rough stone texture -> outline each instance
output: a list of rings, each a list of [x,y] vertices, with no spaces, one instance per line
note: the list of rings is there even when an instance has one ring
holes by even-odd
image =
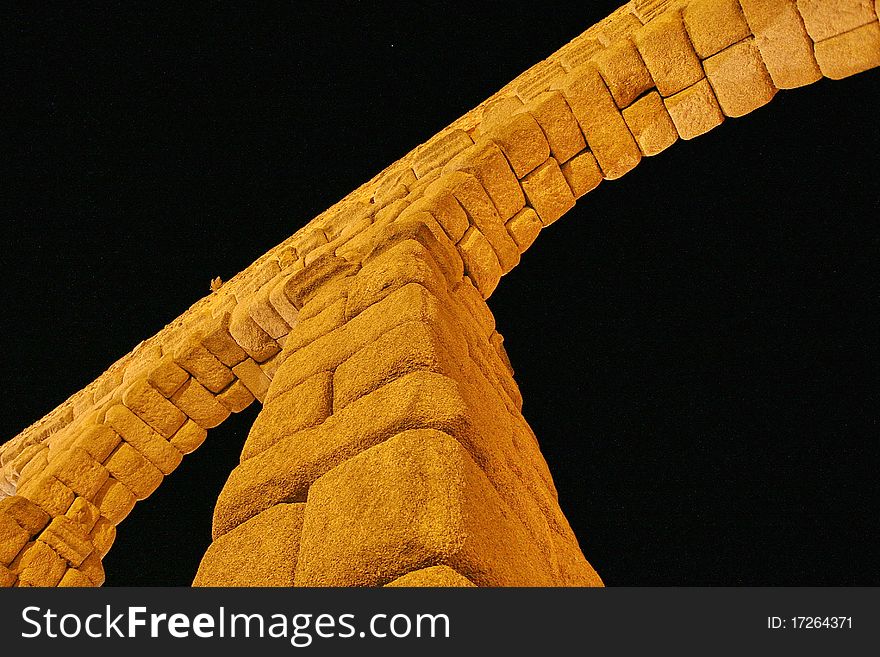
[[[101,560],[115,540],[116,526],[191,452],[206,441],[207,430],[256,399],[267,402],[214,509],[214,543],[203,561],[197,583],[250,584],[494,585],[503,584],[601,585],[560,509],[551,475],[522,412],[523,400],[486,298],[543,229],[604,178],[615,179],[681,137],[689,139],[765,103],[777,89],[854,74],[878,64],[877,3],[870,0],[740,0],[696,0],[632,0],[388,168],[228,281],[213,280],[210,294],[115,363],[95,381],[0,448],[0,483],[18,483],[14,495],[0,501],[0,586],[99,586],[105,581]]]
[[[795,88],[816,82],[822,75],[815,60],[812,41],[806,32],[803,22],[797,10],[794,0],[739,0],[750,28],[755,37],[755,42],[775,86],[780,89]]]
[[[603,175],[594,155],[587,150],[562,165],[561,170],[576,199],[595,189],[602,181]]]
[[[640,95],[654,86],[654,82],[634,43],[629,39],[624,39],[605,49],[595,56],[594,60],[598,65],[600,73],[619,108],[625,108],[632,104]]]
[[[539,95],[529,102],[526,108],[538,122],[546,137],[550,148],[550,154],[559,162],[565,162],[585,148],[586,144],[580,128],[563,95],[558,91],[548,91]]]
[[[676,142],[678,138],[678,134],[660,95],[656,92],[650,92],[641,98],[629,107],[623,110],[623,117],[636,140],[643,155],[650,156],[658,154]]]
[[[449,567],[441,565],[442,566],[432,566],[408,573],[385,585],[387,587],[475,587],[476,585]]]
[[[580,126],[591,150],[595,156],[606,178],[612,179],[619,178],[638,164],[641,158],[641,154],[595,64],[588,63],[571,71],[558,83]]]
[[[747,39],[705,60],[703,64],[709,81],[720,106],[725,115],[729,117],[740,117],[770,102],[777,91],[765,67],[753,39]]]
[[[871,0],[797,0],[797,8],[802,16],[807,32],[814,42],[819,42],[855,29],[866,24],[878,20]]]
[[[305,503],[293,504],[278,504],[254,517],[213,542],[201,562],[192,586],[211,586],[234,587],[248,586],[271,587],[293,587],[298,555]]]
[[[335,468],[312,486],[304,517],[296,586],[381,586],[412,570],[445,564],[479,586],[545,586],[554,583],[550,568],[468,453],[452,438],[436,430],[407,431]]]
[[[751,32],[743,14],[738,0],[692,0],[683,10],[684,23],[693,46],[698,56],[703,59],[715,54],[741,40],[750,36]]]
[[[575,199],[570,188],[555,159],[551,157],[522,180],[523,187],[529,204],[537,213],[544,226],[551,225],[575,205]]]
[[[724,116],[708,80],[704,78],[695,85],[663,100],[665,105],[680,137],[686,140],[700,136],[721,124],[724,120]]]
[[[698,58],[685,29],[680,12],[670,11],[653,20],[637,31],[634,36],[634,41],[643,59],[660,94],[665,97],[670,96],[694,84],[702,78],[704,74]]]
[[[874,22],[845,33],[835,36],[816,44],[815,49],[816,60],[824,76],[833,79],[841,79],[880,66],[880,23]]]

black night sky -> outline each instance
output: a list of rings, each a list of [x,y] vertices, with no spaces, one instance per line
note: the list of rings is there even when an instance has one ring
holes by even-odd
[[[560,501],[588,557],[609,585],[878,585],[878,363],[880,254],[877,105],[880,76],[875,72],[782,93],[769,106],[644,162],[622,180],[604,183],[543,234],[490,300],[525,399],[524,413],[538,436],[560,491]],[[36,13],[28,5],[3,20],[5,128],[3,189],[0,438],[9,438],[99,375],[107,366],[206,294],[211,277],[229,278],[308,220],[617,7],[608,3],[407,3],[381,10],[368,3],[291,3],[286,11],[239,10],[224,2],[173,14],[87,8]],[[124,522],[106,563],[108,585],[188,584],[209,541],[212,504],[235,462],[257,407],[229,420]]]

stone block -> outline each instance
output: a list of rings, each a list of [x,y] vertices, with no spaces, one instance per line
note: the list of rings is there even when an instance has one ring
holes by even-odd
[[[100,558],[106,556],[116,537],[116,527],[110,520],[104,517],[100,517],[90,532],[90,539],[94,547]]]
[[[102,516],[106,517],[111,522],[116,525],[123,521],[134,507],[137,499],[132,491],[112,476],[104,485],[95,497],[93,501],[100,511]]]
[[[472,145],[473,141],[467,133],[461,130],[452,130],[441,134],[431,140],[417,151],[412,163],[412,170],[419,179],[423,178],[427,173],[442,166],[460,152]]]
[[[121,439],[117,433],[109,426],[105,424],[93,424],[84,426],[80,431],[78,437],[74,440],[73,445],[82,449],[88,453],[98,462],[103,462],[118,445]]]
[[[20,584],[35,587],[54,587],[59,583],[67,568],[67,563],[46,544],[41,541],[34,541],[27,545],[10,565],[10,570],[17,574]]]
[[[145,499],[155,491],[163,480],[163,473],[137,450],[128,443],[122,443],[106,462],[105,466],[115,479],[120,482],[139,500]],[[104,496],[98,495],[95,500],[96,505],[104,511],[103,506]]]
[[[537,547],[464,448],[450,436],[435,430],[406,431],[334,468],[312,485],[305,513],[295,582],[297,586],[377,586],[386,584],[411,571],[436,565],[447,565],[478,586],[549,586],[555,583],[551,568]]]
[[[629,106],[641,95],[646,91],[654,87],[654,82],[634,43],[629,39],[623,39],[598,53],[594,58],[602,77],[618,107],[622,109]]]
[[[222,363],[205,347],[201,343],[201,336],[195,335],[188,338],[174,350],[174,359],[177,364],[192,375],[200,383],[209,390],[215,393],[221,391],[232,381],[233,377],[231,370]]]
[[[218,401],[215,396],[202,386],[194,379],[190,379],[180,390],[171,397],[171,401],[189,417],[202,427],[208,429],[218,426],[230,415],[230,411]]]
[[[300,310],[324,287],[336,280],[348,277],[356,273],[359,266],[335,255],[327,255],[314,262],[311,266],[296,273],[285,283],[285,294],[294,306]]]
[[[523,188],[529,204],[537,213],[544,226],[552,224],[575,205],[575,198],[556,160],[551,157],[546,162],[522,179]]]
[[[70,520],[79,524],[83,528],[85,532],[90,532],[100,517],[100,510],[90,501],[82,497],[77,497],[65,515]]]
[[[533,208],[526,207],[509,220],[506,224],[506,228],[511,236],[517,244],[521,253],[528,249],[533,243],[542,229],[543,225]]]
[[[641,158],[641,154],[598,70],[594,63],[588,63],[571,71],[559,82],[561,89],[579,124],[590,148],[597,160],[606,178],[613,179],[619,178],[638,164]]]
[[[65,573],[57,585],[60,588],[81,588],[94,587],[95,585],[83,572],[75,568],[69,568]]]
[[[253,297],[248,305],[248,311],[254,321],[275,340],[286,335],[290,332],[290,327],[283,317],[275,308],[270,299],[270,294],[274,286],[274,280],[261,287]]]
[[[298,320],[299,311],[287,297],[285,292],[285,288],[293,274],[283,277],[271,287],[269,294],[269,301],[274,309],[284,320],[290,327],[294,327]]]
[[[489,242],[479,230],[471,226],[457,245],[463,259],[466,275],[470,277],[484,298],[488,298],[496,288],[503,272],[496,253]]]
[[[261,453],[281,439],[304,429],[318,425],[330,416],[333,410],[332,372],[322,372],[312,376],[295,387],[275,396],[271,395],[271,388],[264,407],[253,424],[243,448],[241,456],[242,461]]]
[[[700,136],[720,125],[724,120],[724,115],[713,92],[708,80],[704,78],[696,84],[664,100],[665,105],[680,137],[687,140]]]
[[[517,178],[521,178],[545,161],[550,154],[550,149],[546,137],[534,117],[527,113],[517,113],[510,116],[491,129],[486,136],[499,145],[507,158]]]
[[[220,537],[210,545],[199,566],[193,586],[234,587],[293,587],[299,549],[299,542],[305,503],[293,504],[278,504],[259,514]]]
[[[430,253],[450,284],[459,282],[463,275],[463,261],[453,242],[449,240],[447,235],[432,216],[426,213],[414,215],[407,213],[391,225],[385,228],[379,233],[377,242],[366,255],[365,259],[371,258],[401,242],[409,240],[413,240],[423,245]]]
[[[246,304],[239,303],[235,308],[230,317],[229,332],[232,337],[245,353],[257,362],[263,362],[280,351],[278,344],[253,319],[247,311]]]
[[[5,513],[0,513],[0,565],[5,565],[10,564],[29,541],[31,537],[28,531],[23,528],[9,515]]]
[[[749,39],[738,43],[705,60],[703,64],[709,81],[723,113],[729,117],[741,117],[770,102],[775,95],[777,90],[764,65],[753,39]]]
[[[796,8],[794,0],[739,0],[763,60],[775,86],[780,89],[795,88],[816,82],[822,76],[814,57],[813,43],[806,31],[801,18]]]
[[[851,31],[835,36],[816,44],[815,49],[815,55],[819,66],[822,72],[826,77],[837,80],[869,70],[880,65],[880,24],[876,21]]]
[[[10,497],[0,499],[0,514],[5,514],[11,517],[31,536],[36,536],[48,523],[51,517],[42,508],[30,500],[20,495],[14,495]]]
[[[678,133],[668,113],[661,97],[656,91],[652,91],[641,98],[623,111],[623,117],[636,140],[643,155],[652,156],[661,152],[676,142],[678,138]]]
[[[65,514],[75,499],[75,493],[67,486],[47,472],[43,472],[29,479],[19,486],[18,491],[19,495],[28,499],[37,505],[50,516],[54,517]]]
[[[417,588],[422,587],[475,587],[476,585],[449,567],[444,565],[432,566],[413,571],[402,576],[385,585],[387,587]]]
[[[216,317],[211,319],[202,329],[201,343],[222,363],[231,368],[247,358],[247,354],[230,334],[231,312],[224,311]],[[170,396],[175,390],[165,396]]]
[[[517,178],[500,148],[492,141],[482,139],[444,165],[443,173],[445,177],[457,171],[473,175],[484,188],[502,219],[506,219],[512,216],[524,206],[524,197]],[[446,230],[454,240],[460,239],[469,224],[464,209],[446,208],[434,212],[433,206],[428,209],[435,217],[454,216],[456,220],[455,233]],[[450,193],[443,193],[447,188],[443,182],[435,182],[430,189],[440,190],[439,198],[445,198],[449,204]],[[452,201],[455,205],[460,206],[457,201]]]
[[[16,574],[4,565],[0,564],[0,588],[7,588],[11,587],[15,584],[16,580]]]
[[[877,20],[872,0],[797,0],[797,8],[802,17],[807,32],[814,42],[820,42],[852,30]]]
[[[179,466],[183,456],[176,448],[123,405],[115,405],[106,412],[106,421],[125,441],[139,452],[164,474],[170,474]],[[195,380],[189,379],[186,385],[173,396],[172,400],[193,385],[199,385]]]
[[[168,440],[174,447],[183,454],[188,454],[194,451],[203,444],[207,436],[207,430],[200,426],[192,420],[189,420]]]
[[[165,438],[170,438],[186,420],[186,416],[153,387],[147,383],[147,379],[137,379],[126,390],[122,396],[122,403],[144,422]]]
[[[166,355],[159,363],[152,368],[147,377],[148,382],[165,397],[169,397],[181,387],[189,377],[189,373],[175,363],[173,359],[170,355]]]
[[[596,188],[603,179],[603,174],[594,155],[589,151],[585,151],[562,165],[561,170],[576,200]]]
[[[751,32],[738,0],[692,0],[683,10],[684,23],[695,51],[702,60],[709,57],[750,36]]]
[[[105,572],[100,558],[97,553],[93,551],[83,562],[77,569],[91,581],[93,586],[101,586],[105,580]]]
[[[218,394],[216,399],[231,412],[236,413],[240,412],[247,408],[255,400],[254,396],[244,384],[240,380],[236,379],[227,389]]]
[[[538,122],[546,137],[550,148],[550,155],[560,162],[565,162],[586,147],[586,142],[576,119],[562,93],[557,90],[544,92],[530,101],[526,108]]]
[[[310,485],[319,477],[340,463],[402,431],[412,428],[429,427],[457,434],[468,423],[469,411],[454,381],[442,375],[423,371],[406,375],[354,401],[316,427],[282,437],[268,449],[244,461],[232,471],[219,497],[214,513],[213,535],[215,539],[276,503],[305,501]]]
[[[670,10],[651,21],[635,32],[633,39],[649,71],[660,94],[665,97],[675,94],[698,82],[704,75],[700,61],[685,30],[680,11]]]
[[[90,540],[88,532],[79,524],[63,515],[53,519],[40,535],[38,540],[47,544],[61,557],[74,567],[78,567],[94,549]]]
[[[233,368],[233,372],[238,379],[243,383],[258,401],[262,402],[269,388],[270,381],[257,364],[256,362],[249,358]]]

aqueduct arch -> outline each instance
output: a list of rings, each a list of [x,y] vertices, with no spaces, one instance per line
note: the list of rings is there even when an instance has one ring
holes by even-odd
[[[334,206],[115,364],[97,380],[1,448],[6,487],[15,494],[0,500],[0,584],[85,587],[103,583],[101,560],[112,544],[118,524],[225,418],[259,399],[262,409],[214,510],[214,542],[203,559],[195,583],[226,585],[601,585],[557,505],[553,483],[534,436],[520,413],[522,402],[486,299],[537,236],[605,178],[614,179],[681,139],[691,139],[769,102],[779,90],[854,74],[880,65],[880,3],[868,0],[632,0]]]

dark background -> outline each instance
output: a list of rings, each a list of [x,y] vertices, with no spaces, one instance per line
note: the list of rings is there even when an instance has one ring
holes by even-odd
[[[878,76],[876,72],[780,94],[770,106],[645,161],[622,181],[606,182],[541,237],[490,299],[526,401],[524,412],[538,436],[557,483],[562,505],[587,555],[609,585],[878,584],[878,253]],[[220,1],[187,13],[122,12],[123,3],[41,13],[26,9],[3,16],[5,128],[3,189],[0,438],[12,436],[99,375],[108,365],[207,293],[211,276],[229,278],[334,202],[614,9],[617,3],[529,3],[403,3],[382,11],[368,4],[292,3],[283,11],[240,10]],[[189,584],[209,539],[212,506],[257,412],[256,406],[223,424],[124,524],[106,562],[108,584]]]

